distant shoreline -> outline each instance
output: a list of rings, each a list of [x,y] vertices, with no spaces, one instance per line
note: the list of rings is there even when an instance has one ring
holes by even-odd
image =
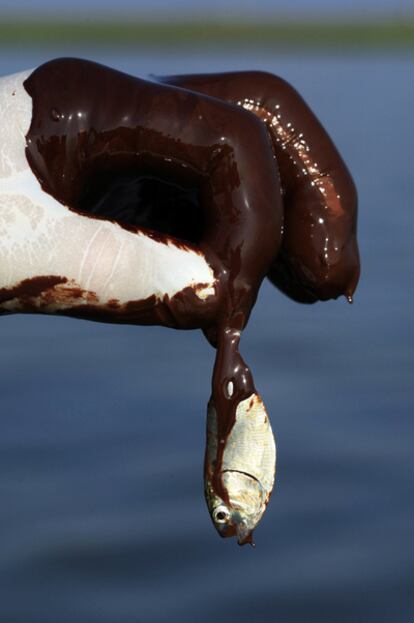
[[[9,47],[50,46],[60,44],[85,44],[97,46],[117,45],[121,47],[146,46],[187,48],[217,45],[221,47],[231,47],[252,45],[256,47],[281,49],[346,50],[392,49],[397,50],[414,48],[414,16],[403,21],[376,21],[340,22],[336,21],[318,22],[274,21],[265,23],[231,22],[178,22],[166,23],[142,21],[93,21],[87,18],[81,21],[46,21],[0,19],[0,47]]]

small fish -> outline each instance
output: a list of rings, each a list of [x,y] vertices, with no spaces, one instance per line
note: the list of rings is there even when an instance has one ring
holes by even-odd
[[[207,445],[205,463],[205,495],[210,515],[217,530],[222,537],[236,536],[240,545],[248,543],[253,544],[252,533],[264,514],[275,481],[276,453],[276,446],[266,409],[259,395],[255,393],[237,404],[234,422],[226,438],[218,439],[217,411],[212,401],[209,402],[207,425]]]

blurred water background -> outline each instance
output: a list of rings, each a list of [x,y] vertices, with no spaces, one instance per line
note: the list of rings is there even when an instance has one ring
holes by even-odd
[[[0,622],[11,623],[159,623],[220,621],[298,623],[411,623],[414,619],[413,588],[414,462],[413,215],[412,201],[414,186],[412,146],[414,98],[413,51],[329,52],[284,51],[251,47],[199,49],[85,46],[3,46],[0,50],[0,75],[33,67],[54,56],[68,54],[90,58],[134,74],[204,72],[255,68],[280,74],[300,91],[332,135],[356,179],[360,201],[359,234],[363,271],[353,307],[342,300],[305,307],[290,301],[265,282],[241,347],[271,414],[279,450],[277,487],[256,537],[257,548],[240,548],[231,540],[220,540],[211,525],[203,497],[202,472],[206,404],[209,394],[214,353],[199,332],[176,332],[159,328],[102,325],[63,318],[20,316],[0,318]]]

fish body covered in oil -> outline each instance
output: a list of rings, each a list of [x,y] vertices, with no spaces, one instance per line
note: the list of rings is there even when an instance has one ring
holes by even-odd
[[[224,537],[236,536],[239,544],[252,543],[252,533],[264,514],[275,481],[276,447],[269,419],[264,405],[259,395],[255,393],[237,404],[234,422],[227,436],[219,438],[218,414],[213,402],[209,402],[207,424],[207,444],[205,462],[205,495],[210,514],[214,524],[220,535]]]

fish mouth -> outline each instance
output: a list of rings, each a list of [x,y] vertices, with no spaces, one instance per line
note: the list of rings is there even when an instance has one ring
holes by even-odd
[[[244,522],[239,522],[241,523],[236,524],[236,529],[237,539],[238,545],[242,546],[248,544],[255,548],[255,544],[253,540],[253,529],[248,529]]]
[[[253,541],[253,532],[254,528],[250,529],[247,525],[245,521],[240,517],[232,518],[231,522],[226,525],[220,527],[216,525],[217,530],[222,538],[227,538],[236,537],[239,545],[242,546],[248,544],[252,545],[254,548],[255,544]]]
[[[221,525],[214,524],[221,537],[225,538],[236,537],[239,545],[249,544],[254,546],[253,537],[253,532],[260,520],[266,506],[266,496],[264,488],[258,478],[246,471],[234,469],[228,469],[221,472],[221,476],[239,474],[248,481],[255,484],[255,488],[257,495],[254,505],[249,508],[243,507],[242,500],[232,499],[231,493],[227,502],[230,512],[229,521]],[[245,498],[245,504],[248,499]]]

